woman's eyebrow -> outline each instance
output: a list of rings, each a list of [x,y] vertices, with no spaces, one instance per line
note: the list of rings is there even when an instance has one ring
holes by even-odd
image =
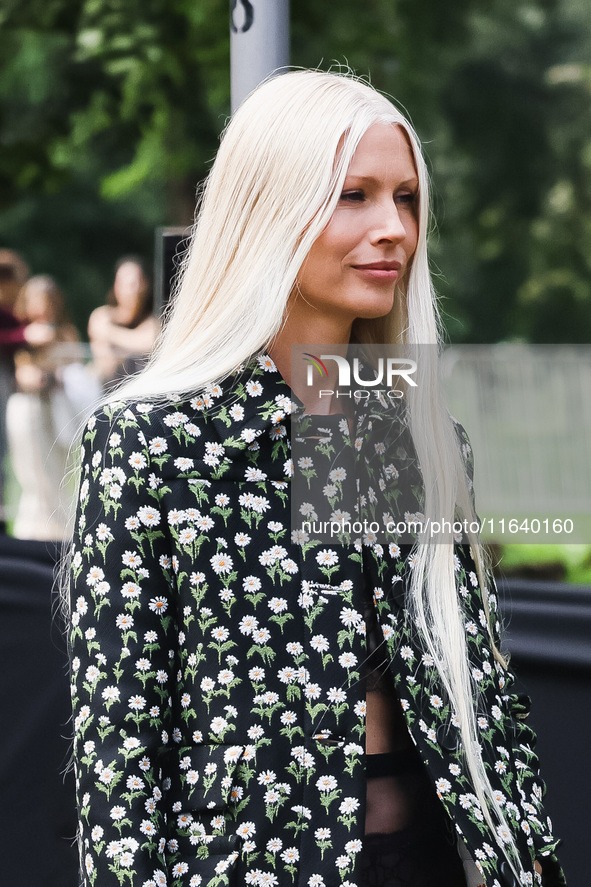
[[[379,184],[383,180],[379,177],[368,175],[352,173],[348,173],[345,179],[345,183],[347,183],[351,180],[362,182],[366,182],[370,184]],[[419,186],[419,180],[417,176],[413,176],[399,182],[399,187],[408,186]]]

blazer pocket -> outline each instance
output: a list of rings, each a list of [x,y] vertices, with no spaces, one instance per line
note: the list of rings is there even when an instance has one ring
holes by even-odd
[[[220,744],[218,745],[204,745],[180,748],[174,755],[170,769],[171,786],[168,794],[169,808],[192,812],[207,811],[223,811],[230,805],[235,771],[245,751],[245,746]]]
[[[181,884],[176,878],[183,878],[182,884],[198,883],[202,887],[237,887],[245,882],[239,876],[239,864],[241,840],[237,835],[221,836],[201,835],[198,822],[193,822],[190,827],[168,843],[168,866],[171,884]]]
[[[168,850],[169,868],[173,879],[181,875],[189,882],[192,876],[200,876],[200,887],[239,887],[238,864],[244,839],[233,823],[230,811],[236,769],[245,751],[245,746],[217,744],[180,748],[171,758],[170,775],[171,783],[168,795]]]

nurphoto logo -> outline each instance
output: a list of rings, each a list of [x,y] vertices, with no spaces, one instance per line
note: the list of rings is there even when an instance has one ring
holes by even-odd
[[[313,369],[316,368],[319,372],[321,376],[328,376],[328,371],[321,358],[305,351],[302,359],[309,364],[307,371],[307,385],[310,386],[313,384]]]
[[[376,367],[368,366],[358,357],[350,358],[336,354],[322,354],[318,356],[305,352],[302,359],[308,363],[306,381],[307,387],[315,385],[314,372],[315,368],[323,379],[329,375],[325,361],[333,361],[337,364],[338,378],[338,389],[320,389],[319,397],[354,397],[357,401],[369,399],[372,393],[378,397],[384,395],[393,400],[403,398],[404,392],[394,386],[402,379],[409,387],[417,387],[417,383],[412,377],[417,369],[417,362],[409,358],[379,357]],[[354,388],[355,384],[364,387]],[[382,385],[388,386],[378,389]]]

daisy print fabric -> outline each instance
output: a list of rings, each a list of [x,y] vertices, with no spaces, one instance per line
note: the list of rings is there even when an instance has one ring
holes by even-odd
[[[332,546],[290,530],[291,453],[289,427],[295,402],[269,356],[263,355],[224,382],[180,403],[114,402],[91,417],[82,441],[82,471],[71,564],[71,608],[72,688],[82,876],[85,887],[218,887],[243,884],[276,887],[355,887],[364,830],[364,773],[365,694],[359,671],[366,656],[363,584],[370,583],[378,619],[390,652],[392,672],[409,729],[440,798],[489,887],[509,886],[497,845],[506,834],[491,835],[465,769],[455,723],[434,665],[421,651],[404,605],[412,556],[410,547],[363,542]],[[485,763],[529,876],[523,885],[534,884],[533,858],[554,853],[556,844],[542,806],[543,788],[522,703],[510,693],[510,678],[493,659],[483,597],[496,624],[496,595],[479,587],[469,549],[457,546],[456,577],[473,675],[479,689],[479,728]],[[331,446],[363,459],[363,417],[354,433],[336,416],[308,455],[323,477],[333,470]],[[386,451],[375,454],[376,485],[396,465],[385,435]]]

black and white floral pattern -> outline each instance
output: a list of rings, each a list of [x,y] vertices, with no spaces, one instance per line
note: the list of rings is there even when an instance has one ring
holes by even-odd
[[[409,547],[373,542],[331,546],[290,531],[290,390],[265,354],[225,382],[181,403],[116,403],[93,415],[84,433],[81,482],[72,563],[72,687],[75,723],[75,759],[85,885],[148,887],[216,887],[245,884],[260,887],[354,887],[364,828],[364,757],[365,699],[359,668],[366,655],[361,576],[371,583],[379,620],[392,657],[392,671],[409,727],[440,797],[490,887],[509,886],[495,838],[490,832],[465,770],[455,723],[434,665],[423,651],[404,605],[411,562]],[[533,734],[520,718],[519,701],[510,694],[510,679],[492,656],[483,599],[469,551],[458,545],[456,564],[458,599],[463,610],[472,672],[480,689],[478,721],[486,765],[528,873],[523,885],[536,884],[532,860],[557,846],[542,808],[543,784],[538,777]],[[362,415],[351,436],[346,422],[330,416],[305,468],[328,478],[338,451],[363,460],[369,418]],[[398,469],[386,436],[372,464],[378,490],[387,491]],[[495,622],[496,598],[491,591],[487,601]]]

